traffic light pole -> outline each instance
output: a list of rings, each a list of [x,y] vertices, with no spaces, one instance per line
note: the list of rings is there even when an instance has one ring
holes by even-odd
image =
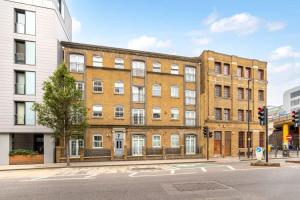
[[[208,131],[207,135],[206,139],[207,137],[207,160],[209,160],[209,131]]]
[[[269,158],[268,157],[268,153],[269,147],[268,149],[269,144],[268,129],[268,109],[265,105],[265,123],[266,121],[265,127],[266,131],[265,129],[266,135],[266,162],[268,163]]]

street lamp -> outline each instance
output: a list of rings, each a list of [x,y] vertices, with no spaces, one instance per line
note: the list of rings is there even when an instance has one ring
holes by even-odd
[[[250,132],[250,83],[251,79],[249,77],[248,80],[248,87],[247,94],[248,92],[247,99],[247,107],[248,105],[247,112],[247,125],[248,129],[247,136],[248,145],[247,146],[248,150],[247,148],[247,157],[250,158],[250,143],[251,139]]]

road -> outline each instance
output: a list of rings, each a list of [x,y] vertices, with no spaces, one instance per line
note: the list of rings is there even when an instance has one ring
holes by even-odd
[[[236,162],[232,163],[215,164],[213,163],[158,165],[149,166],[111,167],[71,168],[15,171],[0,172],[0,199],[7,200],[97,200],[142,200],[146,199],[153,200],[188,200],[234,200],[238,199],[261,200],[270,199],[274,200],[291,199],[298,199],[300,195],[300,165],[284,163],[282,167],[278,168],[262,167],[250,167],[248,162]]]

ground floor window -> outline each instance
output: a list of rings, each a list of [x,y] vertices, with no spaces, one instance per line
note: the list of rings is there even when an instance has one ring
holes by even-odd
[[[70,147],[70,156],[71,156],[75,157],[80,156],[80,147],[81,149],[84,145],[84,143],[83,139],[71,139],[69,143]]]
[[[177,134],[172,134],[171,137],[171,147],[174,148],[178,148],[179,146],[179,135]]]
[[[142,156],[143,154],[143,148],[145,145],[145,139],[144,135],[133,135],[132,140],[132,154],[135,156]]]
[[[239,132],[239,148],[245,148],[245,142],[244,144],[245,139],[245,137],[244,139],[245,133],[243,132]]]
[[[196,154],[196,136],[194,135],[187,135],[185,139],[186,147],[186,154]]]
[[[93,136],[93,148],[99,148],[103,147],[103,142],[102,135],[97,134]]]
[[[264,140],[265,134],[264,132],[260,132],[259,135],[259,145],[260,147],[264,147],[264,142],[265,144]]]
[[[152,147],[156,148],[160,148],[161,146],[161,136],[159,135],[153,135],[152,142]]]

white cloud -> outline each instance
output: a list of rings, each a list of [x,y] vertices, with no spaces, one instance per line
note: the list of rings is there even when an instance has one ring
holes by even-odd
[[[77,18],[72,17],[72,33],[76,33],[80,32],[81,28],[81,22],[76,19]]]
[[[220,19],[216,21],[210,25],[210,31],[214,33],[229,32],[233,32],[239,35],[245,35],[250,34],[256,31],[260,26],[261,22],[259,18],[254,16],[247,13],[240,13],[229,17]]]
[[[295,51],[291,46],[283,46],[278,48],[274,51],[273,52],[271,56],[271,59],[276,60],[290,58],[300,58],[300,52]]]
[[[203,37],[201,38],[196,38],[192,40],[193,43],[197,45],[206,45],[212,42],[212,39],[208,37]]]
[[[284,22],[279,22],[280,21],[276,22],[269,22],[267,23],[267,27],[270,32],[278,31],[284,29],[286,25]]]
[[[141,50],[150,50],[157,49],[168,48],[170,47],[172,43],[171,40],[159,40],[158,38],[145,35],[144,35],[137,38],[131,39],[128,43],[128,48],[132,49]]]
[[[205,25],[210,25],[215,22],[218,18],[219,16],[218,17],[218,12],[215,10],[209,14],[206,18],[202,20],[202,23]]]
[[[300,68],[300,62],[295,62],[297,63],[286,63],[278,64],[274,65],[270,63],[269,66],[270,64],[270,72],[273,73],[280,73],[287,72],[291,70],[293,71],[295,70],[299,70]]]

